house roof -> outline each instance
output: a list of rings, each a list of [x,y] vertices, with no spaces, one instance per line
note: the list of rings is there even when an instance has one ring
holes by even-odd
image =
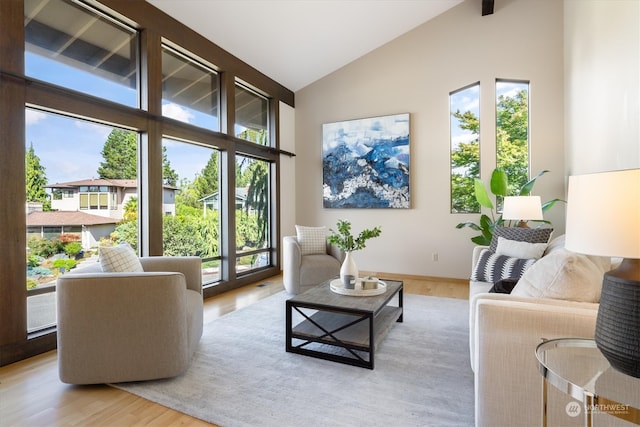
[[[247,198],[248,189],[245,187],[238,187],[240,188],[236,188],[236,192],[235,195],[236,199],[244,200],[248,199]],[[198,201],[202,201],[217,200],[219,192],[215,192],[210,194],[206,196],[199,199],[198,200]]]
[[[115,224],[119,222],[118,219],[89,214],[84,212],[76,211],[53,211],[47,212],[35,211],[28,214],[26,218],[27,226],[67,226],[76,225],[85,226],[107,224]]]
[[[137,188],[137,181],[132,179],[113,179],[109,180],[105,179],[95,179],[86,179],[82,180],[65,182],[61,183],[50,184],[45,187],[50,188],[69,188],[83,186],[111,186],[127,188]]]
[[[74,188],[82,186],[107,186],[125,188],[138,188],[137,180],[133,179],[112,179],[90,178],[92,179],[87,179],[75,181],[71,181],[46,185],[45,188]],[[176,190],[179,188],[164,184],[162,188]]]

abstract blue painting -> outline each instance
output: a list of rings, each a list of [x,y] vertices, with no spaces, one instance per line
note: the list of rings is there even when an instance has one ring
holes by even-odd
[[[409,113],[323,124],[323,207],[328,208],[410,208],[409,173],[410,160],[409,141]]]

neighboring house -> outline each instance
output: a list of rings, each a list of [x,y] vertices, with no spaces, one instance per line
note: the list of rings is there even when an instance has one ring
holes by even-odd
[[[46,186],[52,191],[51,209],[61,211],[80,211],[99,216],[114,218],[119,220],[123,218],[124,207],[130,199],[138,196],[137,180],[113,179],[87,179],[83,180],[52,184]],[[165,185],[163,189],[163,212],[168,215],[175,215],[175,196],[176,188]]]
[[[198,201],[203,203],[203,213],[205,217],[208,210],[219,210],[219,192],[215,192],[198,200]],[[248,188],[236,188],[235,201],[235,205],[236,210],[245,209],[247,198]]]
[[[34,237],[50,238],[57,237],[61,234],[73,234],[80,237],[83,249],[87,250],[98,245],[101,238],[108,238],[115,228],[119,220],[78,211],[51,211],[47,212],[37,211],[33,211],[26,216],[27,228],[27,238]]]
[[[101,238],[109,236],[123,217],[124,207],[130,199],[138,196],[137,180],[111,179],[87,179],[75,181],[46,185],[52,192],[50,212],[41,212],[34,206],[28,207],[27,224],[27,237],[36,236],[48,238],[55,237],[61,234],[75,234],[81,237],[82,245],[85,250],[96,246]],[[163,212],[167,215],[175,215],[175,196],[176,188],[165,185],[163,189]]]

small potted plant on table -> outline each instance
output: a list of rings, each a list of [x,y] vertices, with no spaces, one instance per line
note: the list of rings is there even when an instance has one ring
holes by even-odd
[[[336,246],[345,252],[345,257],[340,270],[340,278],[345,288],[351,289],[354,288],[359,272],[356,264],[351,253],[358,250],[364,249],[366,245],[366,241],[372,238],[377,237],[381,234],[381,227],[377,226],[371,229],[365,229],[360,232],[358,236],[354,238],[351,232],[351,222],[346,220],[338,220],[337,225],[337,232],[332,229],[329,230],[333,233],[327,238],[329,243]]]

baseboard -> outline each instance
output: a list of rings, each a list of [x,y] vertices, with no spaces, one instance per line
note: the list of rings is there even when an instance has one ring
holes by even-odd
[[[360,276],[373,276],[382,278],[386,278],[394,280],[413,280],[433,282],[444,283],[449,283],[459,285],[468,285],[469,281],[468,279],[452,278],[432,276],[414,275],[394,273],[377,272],[369,271],[364,271],[360,270]]]

